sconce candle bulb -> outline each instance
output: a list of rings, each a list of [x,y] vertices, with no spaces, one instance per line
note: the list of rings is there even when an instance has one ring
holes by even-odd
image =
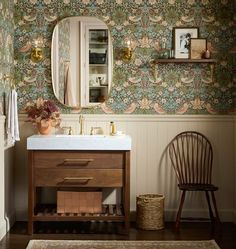
[[[131,41],[129,39],[127,42],[127,47],[130,48],[131,48]]]

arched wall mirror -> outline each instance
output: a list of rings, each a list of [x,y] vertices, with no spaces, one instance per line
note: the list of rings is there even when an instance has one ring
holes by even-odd
[[[54,91],[56,98],[63,104],[70,107],[88,107],[96,105],[105,101],[108,97],[111,86],[112,76],[112,46],[109,31],[107,25],[99,19],[91,17],[70,17],[62,20],[55,26],[52,38],[51,65],[53,92]]]

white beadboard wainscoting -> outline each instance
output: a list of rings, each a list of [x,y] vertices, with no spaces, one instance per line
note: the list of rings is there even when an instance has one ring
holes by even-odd
[[[166,148],[171,139],[180,132],[187,130],[193,130],[201,132],[207,136],[212,144],[214,152],[213,183],[219,187],[216,197],[221,220],[224,221],[236,221],[236,190],[235,143],[236,139],[235,135],[236,125],[234,116],[187,115],[88,115],[84,115],[85,119],[85,132],[89,135],[91,127],[102,127],[105,134],[109,134],[109,125],[110,121],[114,121],[118,129],[131,136],[132,140],[131,165],[131,211],[136,211],[136,196],[140,194],[156,193],[165,195],[165,214],[166,220],[174,220],[179,203],[180,193],[177,187],[176,177],[171,167]],[[15,196],[16,214],[17,220],[22,220],[27,219],[27,161],[26,138],[36,132],[30,123],[25,122],[26,115],[20,115],[20,131],[21,141],[16,143],[15,176]],[[204,194],[200,193],[188,193],[186,201],[184,206],[183,215],[192,216],[208,216],[208,212]],[[63,114],[61,127],[72,127],[74,134],[79,134],[79,114]]]
[[[0,116],[0,241],[2,238],[6,233],[6,229],[5,212],[5,174],[4,155],[4,130],[5,116],[1,115]]]
[[[2,237],[3,237],[13,224],[15,220],[15,216],[14,193],[14,171],[13,173],[14,167],[14,146],[11,142],[6,139],[5,124],[6,119],[4,115],[0,115],[0,241]]]

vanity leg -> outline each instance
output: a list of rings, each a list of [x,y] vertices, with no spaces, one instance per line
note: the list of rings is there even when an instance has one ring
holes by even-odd
[[[31,235],[33,234],[33,222],[34,221],[30,220],[28,222],[28,234]]]
[[[125,218],[125,225],[124,223],[125,227],[125,234],[128,234],[129,232],[130,227],[130,223],[129,219]]]
[[[28,234],[31,235],[33,234],[33,212],[35,201],[35,196],[36,192],[33,186],[33,168],[32,170],[33,164],[33,152],[29,151],[28,154]]]
[[[123,201],[124,205],[125,223],[124,221],[125,229],[125,233],[127,234],[129,233],[130,223],[130,152],[125,152],[125,180],[123,188]]]

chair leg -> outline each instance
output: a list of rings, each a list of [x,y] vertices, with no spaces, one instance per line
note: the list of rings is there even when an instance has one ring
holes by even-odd
[[[208,191],[205,191],[207,201],[208,205],[209,212],[210,218],[212,223],[214,223],[214,217],[211,206],[209,195]]]
[[[177,215],[175,224],[175,228],[178,229],[179,229],[181,216],[183,205],[184,203],[186,190],[183,190],[182,193],[181,199]]]
[[[215,196],[213,191],[211,191],[211,195],[214,208],[215,213],[215,217],[218,224],[220,224],[220,220],[217,208]]]

